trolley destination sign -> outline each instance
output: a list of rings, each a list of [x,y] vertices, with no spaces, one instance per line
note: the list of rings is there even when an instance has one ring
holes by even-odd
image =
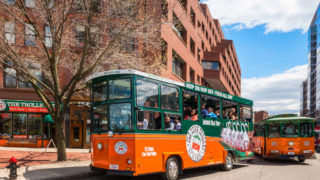
[[[238,102],[243,103],[247,105],[253,105],[253,101],[243,98],[231,95],[231,94],[226,93],[216,90],[194,84],[193,83],[185,82],[185,88],[189,90],[195,91],[209,95],[214,96],[225,99]]]
[[[45,103],[33,101],[27,101],[9,100],[0,100],[0,111],[15,112],[24,112],[43,113],[48,113],[48,111],[44,104]]]

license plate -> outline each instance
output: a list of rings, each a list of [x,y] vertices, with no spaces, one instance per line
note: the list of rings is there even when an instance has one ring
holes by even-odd
[[[110,164],[109,169],[114,170],[119,170],[119,165]]]
[[[296,153],[292,152],[288,152],[288,155],[294,155]]]

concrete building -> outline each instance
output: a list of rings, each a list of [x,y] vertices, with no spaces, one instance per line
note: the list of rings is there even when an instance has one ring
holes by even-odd
[[[314,118],[318,124],[320,121],[320,56],[318,50],[320,39],[319,35],[320,31],[320,17],[319,19],[320,10],[319,5],[314,15],[308,30],[308,76],[306,80],[301,84],[300,93],[300,115]]]
[[[235,95],[241,96],[241,70],[236,53],[235,47],[232,40],[225,39],[219,20],[213,19],[207,5],[200,4],[198,0],[168,0],[168,3],[163,5],[165,15],[168,21],[174,23],[164,23],[159,30],[163,41],[162,55],[161,76],[177,81],[184,82],[186,81],[205,86]],[[46,118],[48,113],[35,92],[29,84],[20,82],[0,70],[0,146],[24,146],[39,147],[46,146],[50,139],[54,137],[54,127]],[[65,117],[65,130],[67,147],[82,148],[88,148],[90,141],[89,136],[90,134],[89,97],[74,97],[70,106],[69,112]],[[26,57],[30,56],[38,50],[32,46],[40,41],[36,37],[26,40],[24,36],[32,36],[32,33],[27,31],[23,24],[9,22],[4,16],[0,18],[0,25],[4,26],[5,32],[13,43],[21,48]],[[94,0],[96,6],[95,10],[107,11],[107,0]],[[74,27],[75,39],[75,46],[81,45],[81,28]],[[35,5],[35,0],[24,0],[30,7],[30,11]],[[14,73],[16,70],[4,66],[3,68],[8,72]],[[10,5],[14,6],[16,1],[6,0]],[[46,32],[45,23],[43,28],[45,37],[50,38]],[[30,68],[38,65],[36,64],[30,64]],[[42,72],[34,72],[40,76]],[[22,32],[22,36],[17,34]],[[133,45],[132,49],[137,48]]]
[[[268,118],[268,112],[266,111],[258,111],[254,113],[255,120],[254,123],[257,123],[263,120]]]

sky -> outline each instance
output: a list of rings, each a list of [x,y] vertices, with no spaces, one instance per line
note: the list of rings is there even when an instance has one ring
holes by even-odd
[[[203,0],[208,6],[211,12],[213,18],[219,19],[222,26],[225,38],[233,40],[235,45],[242,72],[242,97],[248,98],[254,100],[254,111],[265,110],[270,114],[291,113],[299,113],[300,105],[300,88],[302,81],[307,78],[307,64],[308,60],[307,43],[307,31],[320,0],[217,0]]]

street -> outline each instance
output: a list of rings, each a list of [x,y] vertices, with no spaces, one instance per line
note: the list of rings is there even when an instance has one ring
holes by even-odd
[[[320,168],[320,162],[319,160],[320,154],[317,154],[317,159],[309,159],[304,162],[306,163],[299,163],[294,160],[274,160],[266,161],[258,157],[251,164],[241,163],[237,163],[234,167],[234,169],[228,172],[220,171],[218,167],[211,167],[201,168],[189,170],[184,171],[184,175],[180,175],[179,179],[206,180],[216,179],[223,180],[282,180],[286,179],[295,180],[302,180],[317,179],[317,174]],[[137,177],[128,177],[106,176],[100,175],[102,176],[91,177],[83,179],[82,180],[88,179],[93,180],[107,179],[118,180],[132,180],[130,179],[139,180],[150,180],[148,179],[160,180],[162,176],[158,175],[152,175]]]

